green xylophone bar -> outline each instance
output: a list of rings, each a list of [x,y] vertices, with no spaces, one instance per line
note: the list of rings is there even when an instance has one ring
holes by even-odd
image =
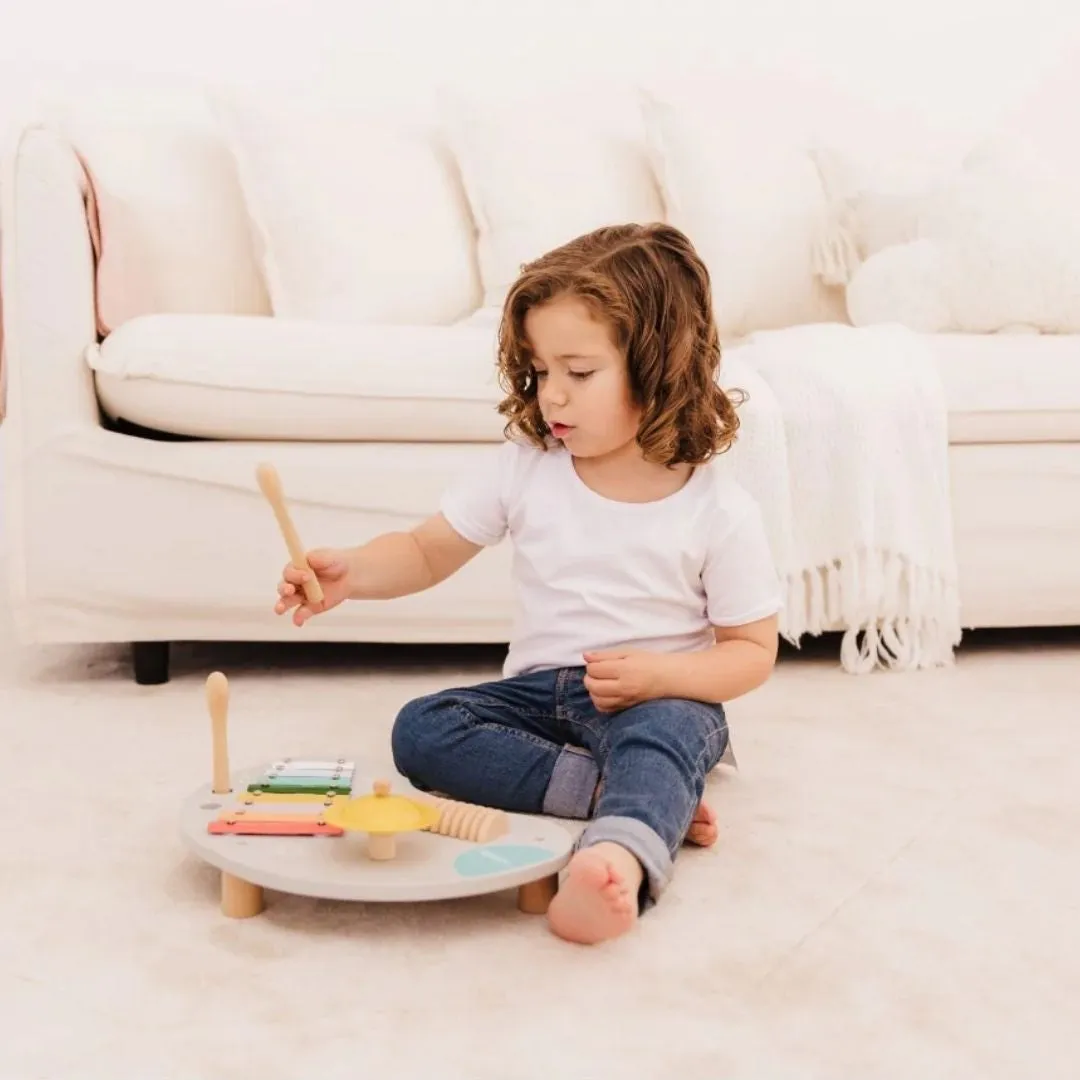
[[[352,783],[351,777],[335,779],[331,777],[264,777],[249,784],[246,790],[254,792],[293,793],[351,793]]]

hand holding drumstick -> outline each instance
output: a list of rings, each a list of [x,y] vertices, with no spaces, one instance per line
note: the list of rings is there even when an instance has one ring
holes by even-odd
[[[351,598],[352,590],[347,552],[334,550],[315,550],[307,553],[305,567],[291,562],[284,567],[278,587],[279,598],[275,606],[275,612],[280,615],[294,608],[293,621],[296,626],[301,626],[314,615],[322,614]],[[318,589],[321,596],[320,600],[311,600],[304,591],[313,586]]]
[[[384,532],[358,547],[343,549],[318,549],[305,553],[289,516],[279,478],[271,465],[260,465],[257,473],[259,485],[273,508],[292,559],[283,570],[275,611],[280,615],[295,607],[293,622],[300,627],[312,616],[326,612],[348,599],[366,600],[393,599],[434,587],[459,570],[483,549],[481,545],[462,537],[439,511],[408,531]]]
[[[292,620],[299,627],[312,615],[326,611],[348,598],[349,590],[348,564],[343,552],[329,551],[305,552],[287,508],[280,479],[274,467],[264,463],[255,471],[259,486],[272,508],[291,558],[283,572],[283,579],[278,585],[279,600],[274,610],[280,615],[292,607],[298,608]]]

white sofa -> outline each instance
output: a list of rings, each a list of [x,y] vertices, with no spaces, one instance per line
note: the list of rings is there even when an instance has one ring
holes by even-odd
[[[138,682],[168,678],[168,642],[196,640],[295,640],[300,632],[272,612],[275,582],[287,553],[253,477],[258,461],[278,466],[302,537],[310,545],[355,544],[384,529],[407,527],[431,511],[444,483],[500,434],[492,336],[501,289],[517,261],[588,226],[647,213],[659,191],[661,214],[675,205],[712,262],[725,337],[808,318],[844,318],[843,288],[825,286],[811,265],[798,204],[821,178],[815,169],[790,168],[792,148],[744,132],[737,176],[709,159],[696,120],[669,113],[667,177],[646,183],[657,156],[624,139],[604,143],[554,121],[524,136],[505,124],[465,125],[465,136],[432,159],[390,137],[361,166],[340,147],[350,116],[327,118],[317,140],[304,143],[301,112],[275,128],[241,113],[230,121],[244,144],[236,173],[221,128],[153,107],[140,120],[63,115],[25,129],[10,150],[2,183],[3,301],[7,402],[4,493],[11,610],[25,642],[132,642]],[[1076,624],[1080,610],[1080,334],[934,334],[949,410],[951,476],[963,623],[968,628]],[[414,642],[505,642],[511,613],[505,544],[429,593],[387,603],[347,605],[305,628],[303,640]],[[326,197],[296,211],[302,183],[317,184]],[[349,192],[369,203],[346,221]],[[448,188],[439,193],[433,168],[445,166]],[[359,281],[342,281],[352,257]],[[358,235],[380,251],[356,250]]]

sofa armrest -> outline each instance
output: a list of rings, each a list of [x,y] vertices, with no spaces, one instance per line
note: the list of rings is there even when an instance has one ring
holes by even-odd
[[[6,156],[0,181],[0,284],[3,290],[3,336],[7,391],[5,431],[7,472],[19,468],[19,460],[75,431],[101,425],[92,372],[85,358],[87,347],[96,341],[94,256],[87,219],[85,177],[73,148],[59,134],[39,125],[24,128]]]

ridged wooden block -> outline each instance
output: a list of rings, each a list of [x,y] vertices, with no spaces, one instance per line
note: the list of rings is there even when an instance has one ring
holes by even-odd
[[[481,843],[488,843],[504,835],[509,831],[510,823],[508,815],[504,811],[440,797],[426,796],[425,800],[441,811],[439,821],[428,830],[433,833],[452,838]]]

